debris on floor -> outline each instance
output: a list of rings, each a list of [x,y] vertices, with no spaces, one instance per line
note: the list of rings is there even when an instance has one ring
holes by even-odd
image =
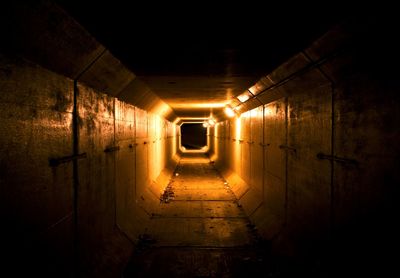
[[[227,182],[207,160],[199,160],[197,156],[179,163],[168,185],[160,196],[160,206],[152,213],[148,231],[139,237],[139,245],[138,252],[134,253],[124,272],[124,278],[151,277],[213,277],[217,278],[230,277],[256,277],[256,272],[263,268],[264,262],[263,258],[259,256],[257,229],[250,222]],[[261,277],[266,277],[262,272]]]
[[[163,203],[168,203],[172,200],[174,199],[175,195],[173,190],[172,183],[170,183],[165,189],[163,193],[160,197],[160,202]]]

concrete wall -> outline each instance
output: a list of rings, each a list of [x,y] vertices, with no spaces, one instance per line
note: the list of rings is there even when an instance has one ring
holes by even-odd
[[[97,41],[93,36],[54,2],[46,0],[41,0],[36,2],[16,1],[4,4],[0,12],[0,31],[2,35],[0,39],[0,52],[17,54],[54,72],[79,81],[97,90],[140,108],[162,116],[170,121],[174,121],[176,116],[170,107],[163,101],[129,69],[104,46]]]
[[[126,67],[61,8],[48,0],[30,3],[24,1],[5,4],[0,11],[0,29],[2,34],[0,48],[0,130],[1,134],[0,165],[2,233],[3,257],[9,258],[3,264],[13,272],[28,272],[30,276],[69,277],[75,268],[85,276],[115,277],[128,256],[138,235],[145,232],[151,205],[158,200],[176,164],[176,126],[165,119],[173,121],[175,116],[170,107],[157,96]]]
[[[35,65],[16,58],[7,58],[1,55],[0,85],[1,97],[0,121],[1,143],[0,159],[1,211],[2,227],[1,232],[2,258],[2,268],[7,267],[18,276],[18,272],[27,269],[20,266],[23,261],[32,272],[49,269],[49,271],[68,268],[72,265],[73,243],[73,175],[71,163],[61,164],[57,167],[49,167],[49,158],[66,156],[72,154],[72,139],[73,82],[43,69]],[[47,257],[45,266],[39,257]],[[58,254],[56,259],[52,254]]]
[[[362,21],[358,27],[351,24],[339,26],[328,33],[304,51],[295,56],[258,82],[264,82],[263,91],[256,96],[263,104],[235,118],[218,123],[214,133],[214,147],[211,158],[230,183],[239,200],[262,236],[275,252],[291,256],[296,255],[328,257],[332,258],[333,265],[350,266],[353,270],[367,263],[373,271],[386,271],[385,266],[393,260],[385,249],[391,246],[398,248],[399,244],[395,220],[399,209],[396,199],[399,193],[399,128],[400,112],[398,108],[400,88],[390,66],[389,57],[395,57],[395,49],[388,48],[380,41],[371,44],[370,37],[376,35],[379,40],[385,38],[369,31],[378,29],[362,26]]]
[[[114,277],[126,261],[138,236],[146,232],[146,227],[152,204],[159,203],[159,198],[176,164],[176,126],[157,115],[147,112],[80,83],[74,85],[74,81],[18,57],[3,54],[0,58],[0,186],[0,196],[2,227],[1,234],[3,260],[1,269],[7,269],[18,275],[27,272],[31,275],[59,277],[70,277],[77,258],[82,276]],[[73,255],[78,252],[79,259]],[[77,107],[74,113],[74,101]],[[68,159],[74,155],[76,159]]]

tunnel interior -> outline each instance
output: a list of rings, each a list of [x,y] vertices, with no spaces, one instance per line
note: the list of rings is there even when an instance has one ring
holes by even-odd
[[[184,123],[180,126],[181,136],[181,146],[189,150],[200,150],[207,146],[207,128],[204,127],[202,123]]]
[[[94,6],[85,2],[43,0],[33,3],[24,0],[4,3],[0,11],[0,208],[2,223],[0,273],[12,273],[17,277],[336,277],[398,277],[399,229],[397,223],[399,209],[399,84],[398,79],[399,45],[395,37],[398,23],[390,8],[353,9],[336,3],[327,10],[326,5],[259,8],[250,5],[208,6],[179,10],[172,6],[129,7],[121,3]]]

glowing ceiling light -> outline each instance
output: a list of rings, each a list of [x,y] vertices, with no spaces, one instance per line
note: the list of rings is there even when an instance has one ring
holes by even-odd
[[[177,102],[170,102],[169,105],[174,108],[182,108],[180,109],[187,108],[203,109],[218,108],[223,108],[227,103],[227,101],[222,101],[224,102],[209,102],[203,103],[199,102],[195,103]]]
[[[211,119],[209,119],[208,122],[209,126],[214,126],[215,124],[215,120]]]
[[[251,94],[249,91],[245,91],[245,92],[238,96],[237,97],[238,100],[243,103],[244,102],[248,100],[249,98],[250,100]]]
[[[228,117],[232,117],[235,116],[235,112],[228,106],[226,106],[224,110],[224,111]]]

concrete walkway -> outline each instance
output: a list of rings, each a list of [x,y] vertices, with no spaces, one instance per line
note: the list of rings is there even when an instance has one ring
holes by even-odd
[[[123,277],[248,277],[253,272],[259,274],[263,260],[254,247],[256,242],[256,235],[242,208],[238,206],[237,201],[229,186],[210,163],[208,158],[201,154],[189,154],[182,157],[173,177],[165,192],[160,204],[153,214],[152,224],[147,234],[142,237],[136,252],[126,269]]]

